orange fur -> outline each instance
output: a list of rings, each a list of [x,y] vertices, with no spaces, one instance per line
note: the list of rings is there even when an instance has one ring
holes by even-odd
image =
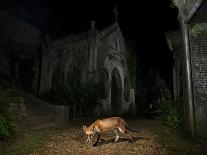
[[[116,135],[115,142],[117,142],[119,138],[118,131],[118,130],[123,133],[127,135],[128,135],[130,141],[132,141],[132,139],[129,133],[129,131],[132,131],[137,132],[134,130],[129,128],[126,122],[120,117],[109,117],[111,118],[106,118],[101,120],[99,119],[97,120],[88,127],[87,128],[84,124],[83,129],[84,130],[87,136],[87,142],[91,141],[93,137],[97,132],[98,134],[98,138],[95,144],[93,145],[97,145],[100,139],[102,133],[109,130],[113,130]]]

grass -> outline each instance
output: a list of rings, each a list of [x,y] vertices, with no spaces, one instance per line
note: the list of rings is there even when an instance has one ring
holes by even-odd
[[[17,135],[3,144],[2,143],[2,147],[0,149],[0,154],[5,155],[14,155],[12,154],[19,155],[23,155],[28,154],[38,148],[44,146],[44,144],[48,141],[50,136],[51,136],[52,131],[48,129],[44,129],[46,130],[43,130],[35,132],[24,132],[23,134],[19,135]]]
[[[59,126],[53,127],[51,127],[44,129],[32,131],[24,130],[20,131],[14,136],[9,139],[3,143],[1,144],[0,142],[0,155],[26,155],[31,153],[40,148],[45,146],[51,139],[55,133],[61,136],[63,131],[75,127],[81,127],[82,125],[82,121],[72,121],[70,122]],[[89,121],[84,121],[87,122]]]
[[[0,142],[0,155],[26,155],[31,153],[40,148],[45,146],[50,140],[53,137],[54,133],[58,133],[61,137],[62,132],[70,128],[77,127],[82,127],[83,124],[81,123],[84,122],[80,120],[78,121],[72,121],[68,123],[55,127],[51,127],[44,129],[32,131],[24,130],[20,131],[15,135],[6,141],[1,144]],[[83,121],[86,122],[90,122],[90,120],[86,120],[88,121]]]
[[[182,132],[184,131],[172,129],[162,125],[160,122],[156,122],[155,127],[153,128],[151,128],[151,130],[157,137],[156,139],[162,147],[168,150],[169,154],[207,154],[206,147],[204,144],[201,144],[199,143],[188,135]]]

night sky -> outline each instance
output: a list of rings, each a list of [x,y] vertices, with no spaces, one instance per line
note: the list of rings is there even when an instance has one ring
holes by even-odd
[[[146,67],[147,71],[152,66],[157,66],[164,76],[169,77],[171,76],[172,62],[172,55],[169,51],[164,36],[165,32],[178,28],[177,17],[177,9],[170,7],[170,0],[150,0],[136,1],[137,3],[129,1],[97,1],[75,1],[75,2],[67,0],[68,1],[55,0],[51,1],[37,0],[1,0],[0,6],[15,13],[14,14],[38,27],[44,31],[52,35],[53,38],[57,38],[65,36],[71,33],[78,33],[87,31],[90,27],[90,21],[95,20],[97,29],[103,28],[114,22],[113,13],[113,8],[117,5],[119,14],[118,21],[123,34],[127,41],[132,40],[136,41],[136,52],[142,68]]]

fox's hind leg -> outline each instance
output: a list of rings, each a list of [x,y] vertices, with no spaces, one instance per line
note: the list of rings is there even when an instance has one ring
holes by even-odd
[[[130,134],[128,129],[126,129],[124,133],[128,136],[129,140],[127,141],[132,142],[132,138]]]
[[[130,135],[128,130],[126,130],[125,133],[128,137],[130,139],[127,141],[132,142],[132,139],[131,135]]]
[[[125,127],[120,127],[122,128],[118,128],[121,133],[123,133],[128,136],[129,140],[127,141],[132,142],[132,138],[130,134],[128,129]]]

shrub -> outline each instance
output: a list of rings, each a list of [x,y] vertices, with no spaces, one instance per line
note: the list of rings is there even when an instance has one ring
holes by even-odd
[[[0,140],[4,138],[5,137],[9,136],[10,134],[9,135],[8,125],[8,121],[6,117],[2,114],[0,112]]]
[[[100,90],[99,86],[97,83],[89,81],[81,84],[76,82],[68,82],[70,81],[62,83],[60,85],[48,92],[45,92],[42,97],[48,101],[54,104],[62,105],[75,106],[82,109],[82,113],[91,115],[94,112],[95,106],[98,102],[98,97],[97,92],[101,91]]]
[[[82,107],[84,111],[82,112],[86,115],[93,115],[94,111],[95,108],[98,103],[98,99],[100,96],[98,95],[101,95],[101,91],[98,83],[93,82],[89,81],[84,83],[83,83],[81,88],[80,89],[80,94],[79,99],[80,97],[80,101],[79,103],[81,107]]]
[[[57,87],[52,89],[48,92],[43,92],[45,93],[41,96],[45,99],[51,103],[61,105],[70,105],[72,98],[71,94],[73,89],[72,88],[71,86],[66,83],[62,83]]]
[[[17,95],[15,91],[10,89],[6,89],[0,88],[0,139],[3,139],[12,135],[16,132],[20,125],[22,125],[24,121],[25,115],[25,110],[24,105],[23,98]]]
[[[164,98],[159,99],[157,104],[153,106],[157,109],[152,112],[152,113],[156,115],[155,117],[162,121],[163,124],[173,128],[176,128],[180,126],[181,124],[181,115],[179,111],[178,112],[177,102],[172,103],[172,102],[168,100],[163,97]]]

